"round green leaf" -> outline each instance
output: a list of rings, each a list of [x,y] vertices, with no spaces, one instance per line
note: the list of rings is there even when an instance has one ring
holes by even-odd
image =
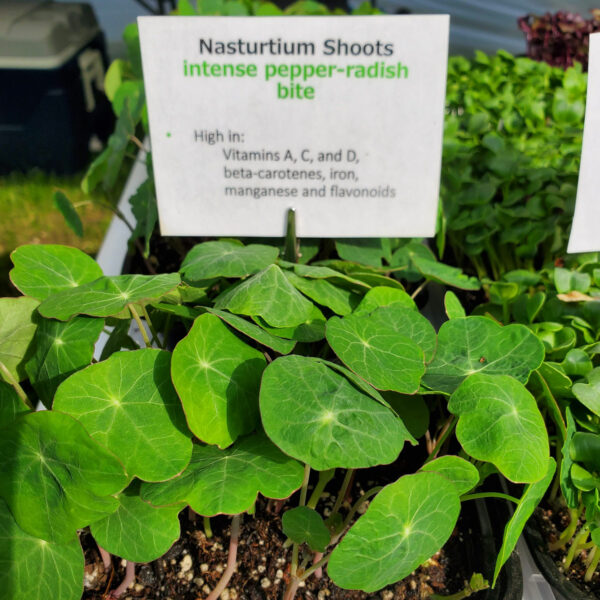
[[[77,530],[113,512],[117,507],[117,500],[111,495],[121,491],[128,481],[122,466],[113,454],[92,439],[78,421],[65,414],[52,411],[43,411],[24,415],[0,432],[0,462],[3,466],[0,476],[0,496],[5,499],[20,527],[28,533],[48,541],[67,542],[74,538]]]
[[[36,330],[35,311],[39,304],[37,300],[27,297],[17,298],[0,298],[0,379],[21,381],[26,378],[26,374],[23,363]]]
[[[83,592],[84,566],[84,556],[78,539],[76,538],[67,543],[61,544],[52,543],[32,536],[22,530],[12,516],[4,501],[0,500],[0,600],[46,600],[50,599],[71,600],[79,600]]]
[[[321,516],[313,509],[303,506],[299,506],[286,511],[283,515],[282,520],[282,525],[283,533],[295,543],[300,544],[306,543],[312,551],[323,552],[330,543],[331,535]]]
[[[91,525],[91,533],[97,543],[110,553],[136,563],[143,563],[153,561],[167,552],[180,535],[180,525],[178,514],[183,506],[155,507],[142,500],[139,495],[139,482],[136,481],[118,496],[119,506],[115,512],[107,517]]]
[[[425,358],[422,343],[431,356],[435,345],[435,332],[429,322],[416,312],[401,305],[377,309],[372,314],[352,315],[344,318],[332,317],[327,324],[327,338],[333,350],[346,365],[378,389],[391,390],[408,394],[415,393],[419,388],[421,378],[425,371]]]
[[[424,465],[421,470],[429,472],[434,472],[446,478],[454,484],[459,495],[463,495],[475,487],[479,481],[479,472],[473,464],[466,460],[457,456],[448,455],[440,457]]]
[[[239,284],[231,287],[218,297],[215,303],[215,309],[226,309],[233,313],[262,317],[270,326],[278,328],[295,327],[307,321],[311,316],[313,304],[294,288],[277,265],[271,265],[262,271],[250,277]]]
[[[12,252],[11,257],[14,267],[10,273],[11,282],[24,294],[41,301],[56,293],[76,287],[95,280],[103,275],[101,268],[93,259],[79,249],[71,247],[58,245],[24,245]]]
[[[240,435],[252,431],[258,423],[258,394],[261,376],[267,362],[263,354],[243,342],[224,325],[220,318],[211,314],[204,314],[197,318],[187,336],[179,342],[173,353],[172,378],[182,403],[190,429],[201,441],[227,448]]]
[[[387,486],[374,498],[365,514],[359,519],[334,550],[329,561],[328,573],[335,584],[345,589],[358,589],[368,592],[372,592],[403,579],[439,550],[449,538],[456,524],[460,510],[459,496],[453,483],[435,473],[422,472],[400,478],[397,482]]]
[[[397,305],[410,309],[417,310],[416,304],[409,294],[403,290],[384,286],[379,286],[368,291],[354,311],[355,315],[366,313],[370,313],[378,308],[386,306]]]
[[[26,371],[32,384],[44,405],[50,408],[54,394],[60,383],[66,379],[70,374],[91,363],[93,357],[95,344],[104,326],[104,320],[84,317],[74,317],[68,322],[39,318],[38,325],[34,340],[34,353],[26,364]]]
[[[103,317],[116,315],[124,309],[129,303],[141,303],[156,299],[173,290],[181,281],[178,273],[159,275],[123,275],[107,277],[101,277],[92,282],[57,293],[49,297],[40,305],[39,310],[42,315],[48,318],[53,318],[65,321],[78,314]]]
[[[435,330],[428,319],[419,313],[398,304],[382,307],[372,312],[370,316],[375,322],[381,325],[386,325],[391,330],[397,333],[398,335],[407,337],[417,344],[423,351],[426,363],[431,362],[436,351],[437,343],[437,336]]]
[[[157,507],[185,502],[198,514],[209,516],[220,514],[239,514],[251,508],[254,504],[259,493],[266,497],[280,499],[288,497],[301,486],[304,474],[303,465],[285,455],[261,432],[240,439],[231,447],[221,450],[214,446],[195,445],[190,465],[180,476],[170,481],[158,484],[143,484],[141,497]]]
[[[171,353],[154,349],[143,349],[138,351],[117,352],[108,359],[75,373],[61,384],[55,395],[54,408],[78,419],[92,437],[113,452],[122,462],[129,475],[150,481],[162,481],[175,476],[187,466],[191,456],[192,444],[180,403],[170,378]]]
[[[522,383],[526,383],[531,372],[540,366],[544,358],[544,347],[525,325],[514,324],[503,327],[488,318],[479,316],[463,317],[454,318],[443,324],[439,330],[437,352],[423,379],[423,383],[433,390],[452,393],[465,378],[475,373],[498,374],[510,375]]]
[[[504,375],[488,375],[480,373],[471,376],[462,383],[449,400],[448,410],[459,417],[456,432],[457,438],[467,453],[478,460],[491,462],[510,480],[519,483],[528,483],[537,481],[545,475],[548,466],[549,448],[548,436],[543,419],[535,399],[523,385],[511,377]]]
[[[255,244],[244,246],[238,242],[228,241],[209,241],[197,245],[192,248],[183,261],[180,271],[187,280],[195,281],[220,277],[233,278],[239,278],[259,272],[275,262],[278,256],[279,252],[277,247]]]
[[[337,373],[315,359],[293,355],[278,358],[267,367],[263,376],[260,394],[260,410],[265,431],[274,443],[286,453],[318,470],[325,470],[338,467],[347,468],[360,468],[389,463],[396,459],[406,440],[412,438],[401,421],[392,410],[361,392],[342,375]]]

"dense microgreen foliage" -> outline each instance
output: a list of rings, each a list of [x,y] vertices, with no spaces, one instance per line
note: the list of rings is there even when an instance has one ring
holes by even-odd
[[[469,261],[480,278],[487,275],[496,279],[509,270],[519,268],[539,268],[564,254],[572,219],[579,166],[585,101],[586,77],[579,66],[564,70],[525,58],[516,58],[500,50],[494,57],[477,52],[473,60],[455,56],[449,60],[441,193],[443,208],[442,226],[438,233],[438,247],[447,251],[446,255],[464,267]]]

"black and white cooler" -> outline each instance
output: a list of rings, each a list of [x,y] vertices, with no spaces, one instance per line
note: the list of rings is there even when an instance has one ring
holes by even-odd
[[[36,1],[9,1],[0,1],[0,172],[23,171],[36,167],[61,174],[72,173],[84,168],[90,160],[90,143],[93,138],[106,139],[112,130],[114,119],[110,105],[103,92],[104,76],[107,63],[104,37],[91,7],[84,3],[64,3]]]

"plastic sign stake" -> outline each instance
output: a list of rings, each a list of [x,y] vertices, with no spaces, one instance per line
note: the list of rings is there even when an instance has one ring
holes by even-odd
[[[302,17],[142,17],[138,18],[161,231],[165,235],[285,236],[288,209],[295,208],[298,237],[421,237],[435,234],[440,176],[449,22],[448,16]]]
[[[600,187],[598,183],[598,162],[600,158],[600,33],[590,34],[587,97],[582,152],[574,217],[568,248],[569,253],[600,251]]]

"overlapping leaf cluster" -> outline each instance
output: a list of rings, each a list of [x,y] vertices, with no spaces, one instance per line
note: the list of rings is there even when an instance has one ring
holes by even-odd
[[[585,579],[590,581],[600,562],[600,463],[597,458],[600,447],[600,370],[598,363],[600,352],[600,260],[597,253],[570,258],[566,265],[545,270],[536,274],[513,272],[505,274],[503,280],[490,285],[491,302],[478,307],[477,311],[499,320],[518,322],[527,326],[545,346],[546,359],[531,382],[531,388],[545,408],[548,422],[553,424],[557,437],[555,448],[559,469],[548,501],[558,508],[564,502],[571,512],[570,523],[552,549],[570,546],[565,565],[568,569],[579,553],[585,551],[589,557]]]
[[[178,274],[148,275],[103,276],[93,261],[75,249],[53,246],[24,246],[13,253],[12,281],[25,296],[0,300],[0,312],[10,312],[11,319],[0,319],[0,405],[2,418],[0,496],[7,506],[2,516],[8,550],[3,597],[33,597],[44,586],[23,576],[15,547],[51,553],[54,560],[42,562],[42,583],[65,600],[80,595],[83,565],[76,534],[85,525],[104,549],[136,563],[162,556],[179,535],[178,512],[187,505],[203,516],[251,511],[259,493],[269,498],[287,498],[302,485],[311,469],[330,479],[334,469],[357,469],[395,462],[407,443],[415,445],[428,429],[444,418],[467,457],[430,455],[374,495],[369,510],[354,524],[355,507],[343,518],[324,521],[311,503],[283,520],[286,535],[306,552],[324,552],[332,579],[341,587],[372,591],[403,578],[444,545],[455,525],[464,495],[479,484],[482,465],[526,486],[520,518],[510,521],[494,578],[514,546],[525,519],[551,480],[554,467],[544,422],[535,401],[524,385],[544,360],[544,345],[528,327],[517,323],[502,327],[486,316],[466,316],[455,297],[448,297],[450,319],[437,333],[405,289],[405,285],[419,293],[422,278],[472,290],[480,284],[454,268],[439,264],[425,247],[414,241],[338,242],[338,257],[301,264],[281,260],[278,247],[225,240],[205,242],[191,249]],[[162,348],[175,321],[183,322],[188,332],[171,350]],[[128,333],[133,320],[144,332],[147,347],[137,349]],[[93,358],[94,345],[100,334],[109,336],[101,357]],[[38,399],[51,411],[31,412]]]

